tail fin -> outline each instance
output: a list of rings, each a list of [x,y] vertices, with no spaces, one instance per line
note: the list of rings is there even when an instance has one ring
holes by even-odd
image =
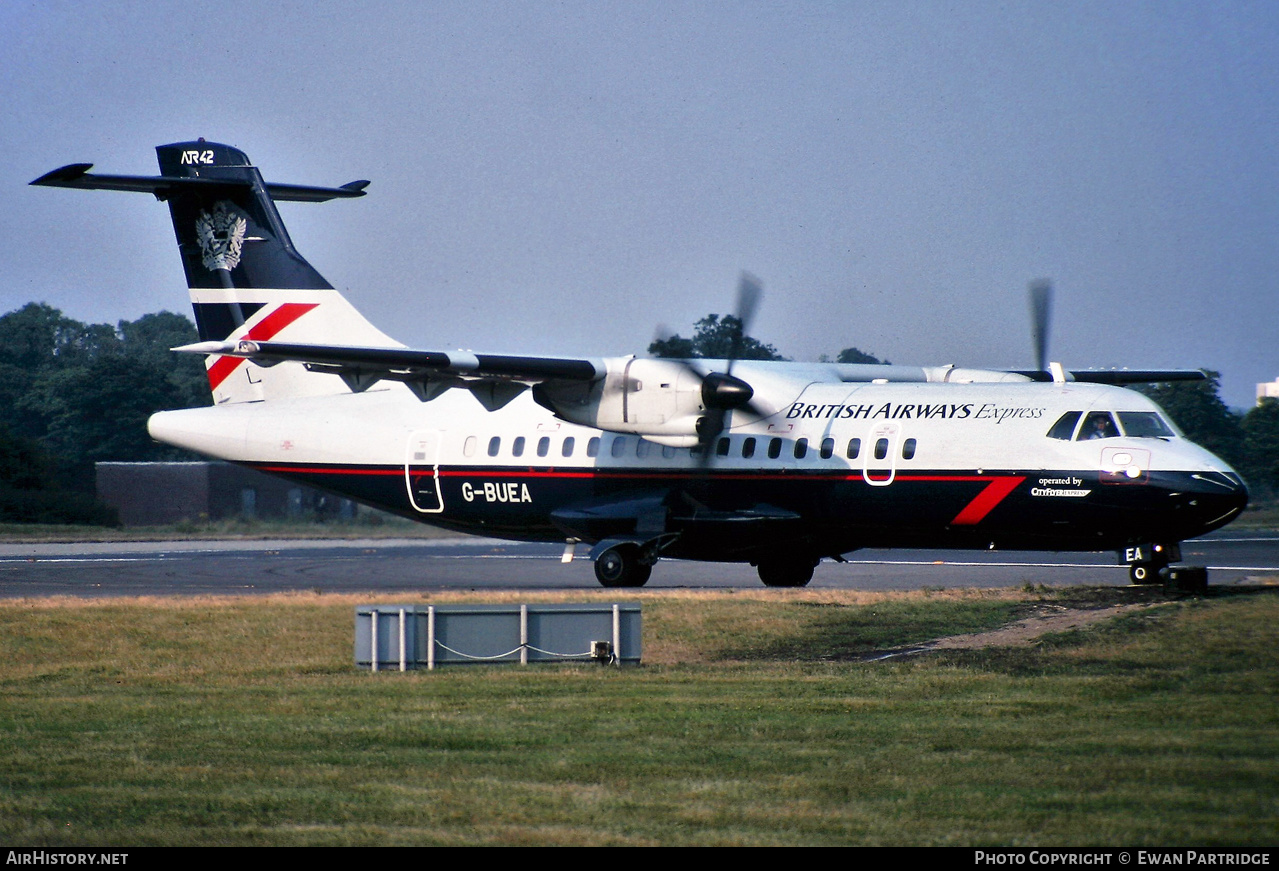
[[[64,187],[149,192],[168,203],[201,340],[212,341],[247,339],[320,344],[334,343],[400,347],[360,315],[295,249],[275,206],[276,201],[324,202],[331,199],[363,196],[366,180],[331,188],[266,183],[242,151],[226,145],[199,140],[156,147],[161,174],[157,177],[90,175],[91,164],[74,164],[49,173],[32,184]],[[240,358],[214,355],[205,360],[215,404],[345,392],[340,380],[308,374],[299,363],[283,363],[268,369]]]

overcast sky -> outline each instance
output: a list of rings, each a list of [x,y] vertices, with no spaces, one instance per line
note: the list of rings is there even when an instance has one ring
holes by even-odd
[[[699,316],[731,310],[739,271],[758,274],[767,292],[752,333],[797,360],[854,346],[899,363],[1026,367],[1032,363],[1026,284],[1048,276],[1057,289],[1050,357],[1068,366],[1203,367],[1221,370],[1228,404],[1250,406],[1256,382],[1279,378],[1279,167],[1279,3],[1077,2],[585,3],[65,2],[9,0],[0,6],[0,190],[1,312],[42,300],[83,321],[112,322],[163,309],[190,313],[166,208],[145,195],[29,188],[28,181],[67,162],[93,162],[102,173],[157,174],[154,145],[202,137],[243,148],[271,181],[326,185],[370,178],[369,196],[355,201],[280,206],[298,249],[380,327],[413,347],[594,356],[644,352],[660,322],[688,336]]]

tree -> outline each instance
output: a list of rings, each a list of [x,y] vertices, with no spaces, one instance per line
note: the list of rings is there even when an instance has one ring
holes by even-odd
[[[177,389],[166,377],[167,372],[152,361],[131,361],[125,366],[119,358],[103,357],[83,366],[69,367],[52,373],[41,382],[40,387],[48,422],[44,442],[53,452],[90,471],[93,463],[99,461],[142,461],[159,459],[157,445],[148,437],[146,421],[155,411],[176,406]]]
[[[99,503],[89,494],[68,492],[55,485],[57,461],[35,440],[14,435],[7,427],[0,425],[0,522],[19,523],[74,523],[104,525],[115,525],[119,522],[114,511]]]
[[[43,303],[33,302],[0,318],[0,363],[11,365],[26,371],[33,371],[73,356],[88,343],[82,339],[86,328],[84,324],[65,317],[61,311]]]
[[[203,360],[199,355],[173,353],[170,349],[199,341],[198,333],[193,323],[186,317],[166,311],[144,315],[134,322],[120,321],[118,327],[121,352],[128,358],[124,362],[126,366],[138,366],[138,379],[153,378],[160,372],[168,386],[162,393],[162,408],[180,408],[206,406],[212,403],[208,378]]]
[[[189,319],[169,312],[147,314],[135,321],[121,321],[116,325],[79,323],[44,303],[32,303],[0,317],[0,420],[9,423],[11,438],[34,439],[49,455],[45,476],[66,489],[90,492],[93,487],[93,462],[102,460],[141,461],[191,458],[191,454],[152,442],[146,431],[146,419],[155,411],[210,404],[211,399],[203,361],[196,355],[174,355],[169,348],[198,341],[198,333]]]
[[[840,351],[835,362],[843,364],[878,364],[889,365],[889,361],[885,360],[881,360],[854,347],[849,347]]]
[[[1141,390],[1162,407],[1191,440],[1212,452],[1233,466],[1237,466],[1243,455],[1243,433],[1239,417],[1232,412],[1219,397],[1220,373],[1205,369],[1207,378],[1203,381],[1159,383],[1147,386]]]
[[[1240,470],[1253,488],[1265,491],[1271,495],[1279,493],[1279,399],[1267,397],[1245,415],[1241,424],[1243,435],[1243,457]]]
[[[732,356],[735,339],[741,335],[736,359],[763,360],[786,360],[773,347],[743,333],[743,325],[740,319],[733,315],[708,314],[697,322],[695,334],[692,339],[683,338],[677,334],[665,339],[653,340],[647,351],[657,357],[682,359],[699,358],[726,359]]]

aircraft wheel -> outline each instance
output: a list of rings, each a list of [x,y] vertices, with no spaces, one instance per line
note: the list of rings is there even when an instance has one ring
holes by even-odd
[[[802,587],[808,584],[813,575],[816,563],[803,558],[795,559],[782,559],[761,560],[757,566],[758,575],[766,587]]]
[[[594,567],[597,578],[602,586],[614,588],[625,587],[642,587],[651,575],[651,565],[645,565],[639,562],[639,547],[632,545],[618,545],[605,551],[595,560]]]
[[[1150,563],[1138,563],[1130,566],[1130,582],[1135,585],[1150,585],[1162,583],[1161,572],[1161,566]]]

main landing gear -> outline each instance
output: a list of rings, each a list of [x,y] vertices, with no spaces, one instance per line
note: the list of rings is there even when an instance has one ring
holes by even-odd
[[[653,565],[659,557],[656,550],[636,542],[621,542],[605,548],[594,560],[594,569],[597,579],[602,586],[610,588],[635,588],[644,586],[650,577]],[[803,587],[812,579],[817,560],[807,556],[784,555],[765,558],[756,563],[758,574],[763,584],[770,587],[789,588]]]
[[[602,586],[611,588],[642,587],[650,577],[653,561],[645,559],[644,551],[639,544],[631,543],[622,543],[610,547],[598,556],[594,563],[595,574]]]
[[[756,564],[759,577],[765,586],[772,587],[793,588],[806,586],[812,578],[817,561],[803,556],[783,556],[762,559]]]

